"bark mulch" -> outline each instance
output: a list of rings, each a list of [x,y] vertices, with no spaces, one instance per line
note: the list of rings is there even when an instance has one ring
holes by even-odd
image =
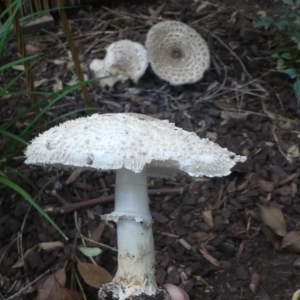
[[[235,6],[229,2],[166,1],[138,4],[129,2],[103,7],[87,7],[70,13],[70,22],[85,74],[90,75],[87,67],[90,59],[104,57],[106,46],[113,41],[125,38],[144,43],[147,30],[159,20],[172,19],[185,22],[197,30],[207,41],[211,50],[211,67],[200,82],[191,85],[172,87],[156,77],[149,69],[137,85],[131,83],[119,84],[111,91],[101,90],[95,83],[88,86],[93,105],[100,113],[135,112],[170,120],[183,129],[196,132],[202,138],[206,137],[234,152],[249,157],[246,163],[236,166],[230,176],[223,178],[194,180],[180,175],[173,179],[149,179],[150,205],[153,217],[157,264],[157,281],[161,284],[167,282],[182,286],[193,299],[212,299],[227,300],[243,299],[276,300],[291,299],[293,294],[300,286],[299,254],[286,251],[277,251],[261,230],[262,222],[257,204],[275,206],[283,212],[289,230],[300,230],[298,177],[300,173],[299,152],[300,124],[300,107],[293,93],[292,84],[286,76],[276,71],[268,41],[272,34],[252,27],[261,5],[251,6],[247,1]],[[117,255],[111,247],[116,247],[116,231],[114,225],[105,225],[100,220],[101,214],[110,212],[113,208],[114,173],[66,171],[23,165],[24,156],[13,159],[10,165],[36,184],[38,192],[18,177],[9,173],[4,174],[29,192],[51,216],[69,238],[68,243],[19,195],[4,186],[0,187],[0,299],[34,299],[37,293],[35,279],[45,277],[67,263],[67,286],[72,288],[75,256],[84,262],[90,261],[78,251],[77,246],[82,243],[80,234],[101,244],[103,252],[95,261],[111,273],[116,271]],[[55,30],[27,39],[28,53],[40,54],[34,71],[39,90],[52,91],[75,81],[72,61],[68,52],[65,36],[57,18]],[[46,123],[63,114],[84,107],[79,90],[59,101],[43,116]],[[30,105],[30,99],[26,97],[7,97],[1,100],[0,119],[5,122]],[[46,251],[37,246],[42,242],[62,241],[64,246]],[[17,134],[31,119],[33,115],[28,115],[14,125],[13,133]],[[12,41],[6,55],[7,61],[18,58],[16,45]],[[19,71],[10,69],[0,79],[1,86],[17,75]],[[84,289],[89,297],[95,299],[97,289],[84,285]],[[26,80],[20,79],[17,84],[24,89]],[[79,111],[70,117],[75,118],[85,114]],[[96,199],[87,207],[86,200]],[[38,133],[27,135],[28,140]],[[25,291],[21,290],[26,285],[30,287]],[[87,241],[90,246],[96,245]]]

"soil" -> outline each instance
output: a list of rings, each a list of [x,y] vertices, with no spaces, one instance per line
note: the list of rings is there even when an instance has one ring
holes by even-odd
[[[149,68],[137,85],[131,82],[117,84],[112,91],[103,90],[95,83],[89,85],[89,93],[93,107],[100,113],[135,112],[169,120],[185,130],[196,132],[201,138],[208,138],[236,153],[247,156],[247,161],[235,167],[231,175],[221,178],[195,180],[179,175],[173,179],[149,178],[150,206],[154,221],[153,227],[157,262],[157,280],[160,285],[167,282],[182,286],[194,300],[234,300],[241,299],[278,300],[291,299],[294,292],[300,288],[299,254],[286,251],[277,251],[261,229],[263,224],[257,204],[275,206],[283,212],[289,232],[300,230],[298,178],[300,174],[299,148],[300,128],[300,107],[293,93],[292,83],[285,74],[277,73],[269,44],[273,32],[252,28],[259,10],[270,9],[275,13],[281,9],[280,3],[270,6],[270,1],[240,2],[236,5],[230,0],[221,2],[173,1],[137,4],[129,2],[102,7],[89,6],[70,13],[70,23],[84,71],[89,77],[88,65],[91,59],[104,57],[107,44],[125,38],[144,43],[147,30],[158,21],[169,19],[185,22],[198,31],[208,43],[211,51],[211,66],[201,81],[189,85],[174,87],[156,77]],[[103,253],[94,260],[114,275],[117,265],[116,252],[104,246],[116,247],[116,231],[114,225],[101,223],[100,216],[113,210],[114,174],[88,171],[83,172],[27,166],[22,153],[9,162],[9,167],[23,174],[23,178],[5,168],[1,173],[27,191],[50,215],[68,237],[68,242],[19,194],[5,186],[0,186],[0,299],[35,299],[37,292],[36,284],[31,284],[37,277],[45,277],[67,263],[67,287],[74,285],[74,268],[75,256],[84,262],[90,262],[76,247],[81,244],[80,234],[102,244]],[[56,18],[56,29],[26,39],[28,54],[38,54],[34,74],[38,91],[53,91],[74,81],[73,65],[68,52],[66,38],[59,22]],[[61,99],[44,114],[42,121],[47,128],[68,119],[86,115],[80,89]],[[8,96],[1,99],[0,116],[2,124],[30,106],[30,96]],[[33,118],[33,114],[27,114],[9,129],[13,133],[18,135]],[[3,58],[7,62],[18,58],[16,43],[11,41]],[[18,70],[10,69],[0,76],[0,85],[3,86],[19,74]],[[37,246],[42,242],[62,241],[65,246],[47,251]],[[83,283],[83,287],[89,299],[95,299],[97,290]],[[25,80],[22,76],[10,90],[25,90]],[[73,210],[72,204],[83,205],[92,199],[97,199],[90,206]],[[31,130],[25,137],[28,141],[39,133]],[[0,136],[0,144],[4,150],[6,138]],[[32,181],[37,188],[32,187],[25,178]],[[62,214],[58,207],[65,209]],[[28,285],[28,290],[21,289]]]

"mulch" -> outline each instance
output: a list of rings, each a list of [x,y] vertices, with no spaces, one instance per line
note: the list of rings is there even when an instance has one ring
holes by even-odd
[[[156,250],[158,284],[169,282],[183,287],[193,299],[211,299],[228,300],[243,299],[276,300],[291,299],[293,294],[300,286],[299,255],[294,253],[276,251],[261,230],[262,224],[257,204],[272,205],[280,209],[284,214],[289,230],[300,230],[298,177],[300,173],[299,147],[300,129],[300,106],[293,93],[292,84],[286,76],[276,71],[268,41],[272,33],[253,28],[256,10],[247,11],[247,5],[236,7],[216,2],[178,1],[137,4],[129,2],[108,7],[87,7],[70,13],[70,23],[84,71],[89,77],[88,64],[93,58],[103,58],[106,46],[113,41],[125,38],[144,43],[147,30],[158,21],[172,19],[184,22],[196,29],[208,42],[212,58],[211,67],[200,82],[186,86],[172,87],[155,76],[149,68],[137,85],[130,82],[116,85],[112,91],[102,90],[94,83],[88,87],[93,106],[101,113],[134,112],[169,120],[185,130],[196,132],[200,137],[210,139],[234,152],[248,157],[246,162],[235,167],[231,175],[223,178],[193,180],[182,175],[172,179],[149,179],[149,189],[154,191],[150,197],[150,208],[155,222],[153,227]],[[81,242],[78,238],[78,232],[87,237],[96,237],[98,242],[116,248],[116,231],[113,225],[99,226],[101,214],[110,212],[113,208],[114,174],[88,171],[79,173],[24,165],[22,156],[12,161],[10,166],[18,170],[37,185],[38,192],[20,178],[10,173],[4,174],[30,193],[46,209],[68,237],[69,243],[19,195],[0,185],[0,291],[3,299],[10,297],[39,276],[58,269],[67,261],[71,264],[74,253],[83,261],[88,261],[76,248]],[[40,91],[53,91],[74,82],[74,71],[64,34],[57,18],[55,30],[27,39],[28,53],[39,55],[34,72]],[[83,107],[82,93],[78,90],[62,99],[44,115],[43,122],[47,123],[59,116]],[[1,99],[0,119],[5,122],[30,105],[30,97],[8,97]],[[111,249],[103,247],[103,253],[96,259],[97,263],[112,273],[116,272],[117,256]],[[57,207],[90,200],[99,199],[92,206],[61,213]],[[48,251],[38,249],[38,243],[61,240],[66,247]],[[9,62],[18,57],[15,43],[11,42],[5,58]],[[0,86],[19,74],[17,70],[9,70],[0,77]],[[17,134],[31,119],[33,115],[27,115],[14,126],[13,133]],[[33,284],[27,291],[13,299],[33,299],[36,292]],[[95,298],[97,290],[86,285],[84,289],[90,297]],[[23,77],[13,89],[25,88],[25,81]],[[83,116],[85,112],[76,112],[71,118]],[[24,256],[21,268],[14,266]],[[27,135],[28,140],[38,133]],[[71,117],[67,116],[59,120],[64,121]],[[71,278],[72,267],[68,272]],[[30,255],[25,254],[31,248]]]

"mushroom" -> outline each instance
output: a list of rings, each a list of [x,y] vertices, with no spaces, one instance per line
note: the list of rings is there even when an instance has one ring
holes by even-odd
[[[129,79],[136,83],[143,75],[148,67],[147,52],[143,45],[129,40],[120,40],[109,45],[106,49],[106,55],[103,60],[95,59],[91,62],[90,66],[90,70],[93,71],[96,77],[104,77],[113,75],[117,75],[110,77],[101,79],[99,82],[100,86],[103,87],[107,86],[110,88],[112,88],[116,82],[123,82]]]
[[[200,139],[195,133],[186,131],[165,120],[159,120],[145,115],[132,113],[118,113],[114,114],[95,114],[88,117],[67,121],[41,134],[32,141],[26,150],[26,164],[49,165],[87,169],[104,170],[116,170],[115,199],[115,209],[112,213],[101,216],[104,220],[117,222],[118,268],[112,282],[102,285],[98,295],[100,300],[117,299],[123,300],[136,299],[155,299],[166,300],[170,298],[164,289],[156,285],[155,278],[155,257],[152,227],[152,220],[149,208],[147,188],[147,175],[169,177],[179,172],[194,177],[205,176],[212,177],[226,176],[237,162],[243,162],[247,158],[235,154],[206,139]]]
[[[176,21],[165,21],[156,24],[148,31],[145,46],[148,52],[147,56],[153,70],[157,76],[175,86],[197,82],[202,78],[205,71],[209,68],[210,62],[210,55],[208,46],[204,39],[193,29],[184,23]]]

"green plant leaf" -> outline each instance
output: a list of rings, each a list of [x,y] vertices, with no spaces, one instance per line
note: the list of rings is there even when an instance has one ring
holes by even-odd
[[[282,0],[282,2],[286,5],[290,6],[294,6],[295,5],[293,0]]]
[[[282,54],[281,53],[281,58],[282,58],[286,60],[291,60],[292,58],[291,54],[286,52]]]
[[[277,67],[280,71],[281,70],[285,68],[284,61],[282,58],[279,58],[277,61]]]
[[[281,72],[286,74],[292,79],[296,78],[298,74],[297,70],[293,68],[288,68],[290,69],[281,70]]]
[[[22,144],[27,145],[27,142],[18,136],[2,129],[0,129],[0,134],[7,136],[21,143]]]
[[[267,16],[261,16],[259,20],[254,24],[254,28],[263,27],[264,27],[265,30],[267,30],[273,22],[273,19]]]
[[[0,183],[12,189],[19,194],[33,206],[42,216],[46,218],[46,220],[63,236],[67,241],[68,239],[66,235],[65,235],[59,227],[53,220],[36,202],[26,191],[16,184],[8,179],[3,177],[0,177]]]
[[[79,246],[78,248],[84,255],[88,257],[92,257],[97,256],[102,253],[102,250],[100,248],[96,247],[85,247]]]
[[[274,25],[280,30],[284,28],[284,27],[288,25],[288,24],[287,20],[280,20],[274,23]]]

